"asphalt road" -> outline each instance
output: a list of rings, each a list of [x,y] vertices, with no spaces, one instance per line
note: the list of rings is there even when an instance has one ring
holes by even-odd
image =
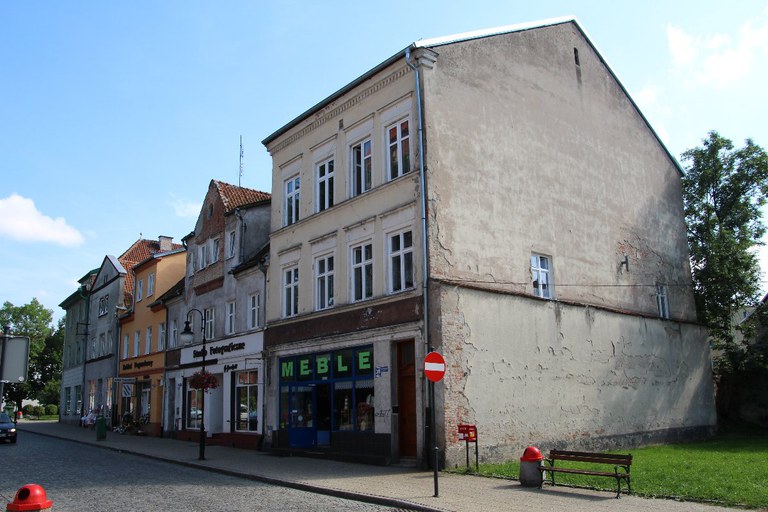
[[[71,511],[203,511],[374,511],[394,510],[386,507],[368,504],[271,485],[102,449],[63,440],[34,435],[24,435],[22,431],[17,444],[0,444],[0,497],[2,508],[12,501],[17,490],[25,484],[36,483],[44,488],[56,512]]]

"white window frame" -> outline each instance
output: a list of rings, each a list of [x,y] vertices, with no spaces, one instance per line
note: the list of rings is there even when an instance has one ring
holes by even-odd
[[[235,301],[228,301],[225,306],[225,334],[230,335],[235,333],[235,323],[236,305]]]
[[[202,269],[206,268],[209,264],[209,255],[208,251],[209,251],[208,247],[207,242],[199,245],[199,268]]]
[[[351,285],[350,294],[351,302],[357,302],[367,300],[373,298],[373,246],[372,241],[368,240],[359,244],[352,246],[350,250],[350,262],[351,266],[350,279]],[[360,296],[357,295],[358,282],[359,280]],[[368,288],[371,293],[365,293]]]
[[[248,299],[248,322],[247,329],[257,329],[260,325],[260,294],[256,293],[257,294],[251,294]]]
[[[159,351],[165,350],[166,325],[165,322],[160,322],[158,326],[157,349]]]
[[[147,328],[146,326],[145,337],[145,354],[150,354],[152,351],[152,337],[153,331],[152,326],[148,326]]]
[[[321,310],[328,309],[334,306],[335,262],[333,253],[321,255],[315,259],[315,310]]]
[[[155,273],[149,273],[147,280],[147,292],[146,296],[149,297],[153,295],[154,294],[155,284]]]
[[[204,310],[204,317],[205,321],[204,328],[206,340],[214,339],[215,333],[215,308],[211,307]]]
[[[315,169],[315,173],[317,186],[316,191],[316,211],[321,212],[332,207],[334,204],[335,166],[334,159],[330,157],[316,164]]]
[[[387,251],[389,292],[392,294],[402,292],[409,289],[413,289],[415,285],[414,250],[414,239],[412,230],[410,227],[387,235]],[[393,250],[392,243],[397,238],[399,248]],[[410,239],[410,246],[405,245],[409,237]],[[410,286],[408,278],[410,276]],[[408,271],[410,265],[410,274]]]
[[[173,349],[178,346],[178,323],[176,319],[171,320],[171,330],[169,344],[169,348]]]
[[[284,196],[284,226],[291,225],[299,221],[300,217],[299,213],[300,203],[300,175],[296,174],[285,181],[283,186]]]
[[[236,230],[232,230],[228,233],[227,246],[227,259],[234,257],[236,253]]]
[[[540,254],[531,254],[531,277],[534,295],[541,298],[550,299],[554,298],[553,273],[552,257]]]
[[[140,344],[141,334],[139,330],[136,330],[134,334],[134,357],[138,356],[140,352]]]
[[[668,297],[668,287],[665,285],[656,285],[656,296],[659,318],[666,319],[670,319],[670,313]]]
[[[143,297],[143,279],[138,279],[136,283],[136,301],[138,302],[142,301]]]
[[[129,356],[129,352],[130,338],[129,334],[125,334],[123,338],[123,360],[128,359]]]
[[[214,238],[209,241],[210,252],[209,257],[209,261],[211,265],[219,261],[220,238]]]
[[[283,299],[282,303],[283,317],[290,317],[298,315],[298,307],[299,285],[298,281],[299,277],[299,269],[297,264],[293,266],[282,269]]]
[[[386,181],[390,181],[411,172],[411,146],[410,141],[411,125],[409,116],[398,120],[386,126],[384,134],[386,145]],[[403,127],[406,126],[407,134],[403,136]],[[395,141],[392,140],[392,130],[394,130]],[[397,161],[393,161],[393,154],[395,155]]]
[[[371,190],[373,177],[373,143],[372,138],[368,137],[355,144],[350,146],[351,184],[351,196],[357,196]]]

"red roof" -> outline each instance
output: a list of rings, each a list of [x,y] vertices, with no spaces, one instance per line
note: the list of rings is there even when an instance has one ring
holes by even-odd
[[[261,202],[271,200],[271,194],[253,189],[232,185],[221,181],[211,180],[216,187],[222,200],[225,209],[225,213],[229,213],[235,209],[242,206]]]
[[[160,242],[156,240],[139,239],[130,246],[118,259],[121,265],[126,269],[127,273],[125,279],[125,293],[127,298],[132,297],[133,285],[133,276],[130,270],[139,263],[160,252]],[[177,250],[183,248],[182,244],[173,243],[170,250]]]

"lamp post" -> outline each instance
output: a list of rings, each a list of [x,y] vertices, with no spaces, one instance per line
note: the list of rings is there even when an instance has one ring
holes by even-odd
[[[205,332],[205,316],[200,310],[192,309],[187,312],[187,320],[185,320],[185,326],[180,335],[180,341],[184,344],[190,344],[194,339],[194,334],[190,326],[191,321],[189,320],[191,313],[196,312],[200,314],[201,318],[202,348],[200,352],[202,356],[202,367],[201,372],[205,374],[206,368],[206,358],[207,354]],[[204,425],[205,409],[205,394],[206,390],[202,388],[202,394],[200,406],[200,414],[199,456],[197,460],[205,460],[205,429]]]

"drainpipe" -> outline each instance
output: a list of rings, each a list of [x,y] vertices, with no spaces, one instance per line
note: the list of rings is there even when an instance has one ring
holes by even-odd
[[[427,346],[428,353],[433,350],[428,332],[429,321],[428,296],[428,280],[429,272],[427,251],[428,247],[426,208],[425,167],[424,153],[423,132],[422,106],[420,72],[418,67],[411,62],[410,57],[410,47],[405,49],[405,56],[407,65],[414,71],[416,82],[416,95],[418,118],[419,169],[420,205],[420,209],[422,229],[422,251],[423,259],[422,263],[423,273],[423,287],[424,341]]]
[[[425,167],[423,125],[423,115],[421,91],[420,69],[410,61],[410,46],[405,51],[405,58],[407,65],[415,72],[417,109],[418,117],[419,173],[420,199],[420,208],[422,227],[423,283],[423,337],[428,352],[432,352],[433,348],[429,336],[429,317],[428,284],[429,269],[428,264],[428,246],[426,207]],[[430,416],[430,435],[433,448],[434,497],[439,497],[438,482],[438,461],[439,449],[437,444],[436,425],[435,397],[434,382],[430,381],[428,385],[429,390]]]

